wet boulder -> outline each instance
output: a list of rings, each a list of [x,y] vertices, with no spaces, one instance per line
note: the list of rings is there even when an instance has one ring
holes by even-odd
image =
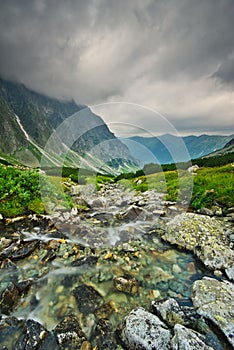
[[[166,299],[168,300],[154,301],[152,303],[152,312],[162,320],[170,328],[174,327],[174,332],[175,336],[173,339],[173,349],[195,349],[193,350],[200,349],[209,349],[213,347],[218,350],[222,349],[222,345],[216,335],[212,331],[205,321],[203,317],[197,313],[196,309],[191,305],[191,300],[182,300],[178,301],[172,298]],[[190,339],[194,339],[195,340],[190,343]]]

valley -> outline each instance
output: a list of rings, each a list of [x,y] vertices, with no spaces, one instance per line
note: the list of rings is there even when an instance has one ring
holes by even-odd
[[[0,114],[2,122],[0,145],[0,345],[4,350],[23,349],[79,349],[83,350],[122,349],[178,349],[184,347],[190,350],[200,349],[228,350],[233,347],[234,322],[233,312],[234,288],[234,232],[233,163],[234,159],[233,136],[187,138],[193,146],[195,159],[179,159],[167,163],[162,151],[161,164],[153,162],[140,164],[139,153],[134,155],[128,147],[112,133],[102,119],[93,113],[90,109],[71,102],[58,101],[33,92],[20,84],[1,81],[0,98]],[[173,143],[174,137],[167,134],[167,142]]]

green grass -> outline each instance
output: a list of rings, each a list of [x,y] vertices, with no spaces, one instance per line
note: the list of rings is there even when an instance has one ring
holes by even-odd
[[[41,213],[45,213],[44,203],[52,200],[55,203],[70,206],[70,198],[65,195],[60,183],[59,187],[55,180],[54,182],[48,180],[47,176],[39,175],[38,171],[8,166],[0,165],[0,213],[6,217],[12,217],[30,212]],[[41,197],[41,193],[43,193],[43,200]]]
[[[234,190],[234,168],[231,164],[220,167],[208,168],[201,168],[198,172],[194,179],[194,189],[191,204],[193,208],[198,209],[204,207],[211,207],[216,204],[220,205],[225,208],[234,207],[234,198],[233,194]]]
[[[131,188],[143,192],[149,189],[154,189],[155,191],[165,193],[166,200],[175,201],[180,201],[180,198],[188,198],[191,191],[191,185],[193,185],[192,195],[190,205],[192,209],[199,209],[203,207],[209,208],[216,204],[226,208],[234,206],[234,198],[233,194],[234,190],[234,167],[230,164],[224,166],[209,168],[200,168],[196,173],[196,175],[191,176],[187,171],[181,170],[167,171],[134,178],[118,180],[119,182],[127,188]]]

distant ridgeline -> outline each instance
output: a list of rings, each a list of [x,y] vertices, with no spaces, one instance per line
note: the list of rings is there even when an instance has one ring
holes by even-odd
[[[166,134],[156,137],[143,137],[135,136],[128,139],[121,139],[121,141],[127,145],[133,157],[138,160],[142,167],[147,164],[151,163],[166,164],[171,164],[181,162],[186,162],[191,159],[201,158],[207,155],[211,154],[211,156],[222,155],[233,151],[233,141],[234,135],[225,136],[221,135],[214,135],[186,136],[181,138],[170,134]],[[184,142],[184,146],[188,152],[180,152],[180,145],[182,140]],[[173,150],[176,155],[176,160],[175,160],[169,149]],[[226,150],[221,150],[227,145]]]
[[[69,167],[76,168],[81,167],[95,172],[115,174],[122,172],[127,172],[138,169],[135,162],[128,149],[109,129],[102,119],[85,106],[76,104],[74,101],[61,101],[35,92],[30,90],[21,84],[0,79],[0,114],[1,122],[0,145],[0,158],[3,163],[21,163],[25,165],[36,167],[42,166],[45,167]]]
[[[172,171],[178,169],[183,170],[187,170],[191,165],[197,165],[200,167],[218,167],[233,163],[234,161],[234,138],[232,138],[224,147],[217,151],[211,153],[203,157],[194,159],[184,162],[180,162],[176,163],[172,162],[167,164],[148,163],[143,166],[142,169],[136,171],[135,173],[121,174],[115,178],[115,182],[123,178],[134,178],[140,176],[158,173],[162,171]]]

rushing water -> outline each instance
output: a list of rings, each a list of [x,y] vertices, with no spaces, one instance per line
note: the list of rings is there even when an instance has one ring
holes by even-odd
[[[16,254],[11,263],[7,259],[7,255],[3,260],[0,272],[0,294],[12,283],[18,283],[24,281],[30,284],[29,288],[22,292],[16,305],[9,315],[14,316],[18,319],[33,319],[39,322],[48,330],[53,330],[65,316],[75,314],[87,338],[95,345],[93,332],[98,319],[109,319],[115,331],[124,318],[133,308],[141,306],[149,309],[152,301],[164,299],[170,297],[175,298],[186,304],[190,304],[191,287],[194,281],[206,275],[212,275],[189,253],[178,249],[162,241],[160,237],[160,231],[170,219],[165,216],[160,219],[160,213],[164,212],[165,203],[160,194],[150,191],[143,195],[124,191],[117,186],[111,186],[101,193],[84,193],[85,200],[98,204],[95,198],[99,196],[99,207],[95,207],[83,212],[56,212],[52,220],[31,218],[1,227],[1,236],[11,239],[16,248]],[[1,345],[11,344],[18,336],[18,330],[13,327]],[[29,253],[24,252],[33,247]],[[125,284],[119,286],[122,280]],[[131,204],[138,203],[135,207]],[[136,218],[130,219],[136,214]]]
[[[49,330],[53,329],[64,316],[73,313],[77,315],[86,334],[90,334],[94,320],[94,315],[80,312],[73,292],[76,287],[83,285],[91,286],[102,296],[102,304],[108,304],[110,309],[106,311],[114,326],[118,325],[126,314],[132,309],[137,306],[149,307],[152,300],[172,297],[180,299],[189,299],[191,286],[194,281],[207,273],[195,260],[192,254],[175,249],[169,245],[162,242],[155,232],[145,235],[141,235],[141,239],[127,242],[107,248],[91,248],[82,246],[73,240],[47,237],[46,232],[41,232],[39,227],[24,229],[20,226],[18,231],[27,241],[39,239],[41,243],[30,255],[17,261],[17,269],[11,267],[1,271],[1,291],[5,289],[10,282],[23,281],[31,279],[32,285],[28,293],[23,296],[12,314],[18,318],[34,319],[40,322]],[[114,285],[113,280],[117,276],[130,276],[137,279],[139,286],[138,291],[133,294],[117,290]],[[115,229],[110,227],[106,229],[111,238],[112,243],[115,243],[115,231],[127,230],[134,233],[137,225],[138,232],[145,232],[144,224],[124,225]],[[59,246],[55,258],[51,261],[45,259],[48,249]],[[75,261],[82,261],[82,258],[90,258],[77,266],[73,266]]]

